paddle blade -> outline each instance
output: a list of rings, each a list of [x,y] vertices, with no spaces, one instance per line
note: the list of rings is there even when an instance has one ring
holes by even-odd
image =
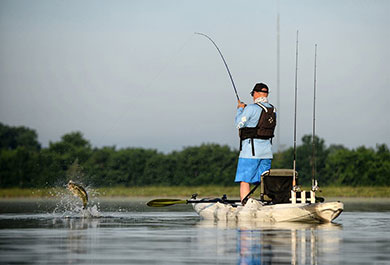
[[[147,206],[152,207],[164,207],[173,205],[178,204],[186,204],[187,202],[187,200],[171,199],[154,199],[156,200],[149,201],[147,204]]]

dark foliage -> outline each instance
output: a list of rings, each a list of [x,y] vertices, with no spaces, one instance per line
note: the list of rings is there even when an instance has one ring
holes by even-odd
[[[64,135],[60,141],[52,143],[46,148],[42,148],[37,139],[37,133],[33,130],[23,127],[10,127],[0,123],[0,187],[40,187],[64,185],[69,179],[97,187],[102,186],[137,186],[160,185],[192,186],[199,185],[221,185],[225,186],[234,185],[234,179],[239,151],[216,144],[205,144],[195,147],[187,147],[182,150],[165,154],[152,149],[132,148],[118,149],[111,147],[93,148],[80,132],[74,132]],[[322,185],[390,185],[390,151],[386,144],[378,145],[376,149],[361,147],[351,150],[339,145],[333,145],[326,147],[323,139],[315,137],[316,155],[315,163],[316,167],[315,175]],[[297,147],[297,169],[299,173],[299,184],[304,185],[310,185],[312,173],[312,136],[303,136],[301,145]],[[274,155],[272,168],[292,168],[293,162],[293,149],[291,148]]]

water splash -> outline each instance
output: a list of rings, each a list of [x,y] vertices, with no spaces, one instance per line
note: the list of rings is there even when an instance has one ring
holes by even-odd
[[[52,212],[53,215],[62,217],[67,218],[98,218],[102,216],[99,210],[100,206],[99,197],[99,192],[88,186],[84,189],[86,189],[90,199],[86,208],[87,209],[83,209],[82,201],[77,197],[76,197],[68,190],[66,188],[62,189],[52,189],[49,193],[52,198],[57,200],[56,206]]]

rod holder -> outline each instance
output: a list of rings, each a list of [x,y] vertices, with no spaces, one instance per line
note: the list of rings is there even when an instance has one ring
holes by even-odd
[[[311,203],[315,203],[316,202],[315,197],[315,191],[311,190],[310,193],[310,201]]]
[[[297,199],[296,196],[296,192],[293,190],[291,190],[291,202],[292,204],[296,204]]]
[[[306,203],[306,191],[302,190],[304,191],[301,191],[301,203]]]

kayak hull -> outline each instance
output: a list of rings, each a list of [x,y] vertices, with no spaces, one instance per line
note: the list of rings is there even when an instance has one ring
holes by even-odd
[[[297,222],[320,223],[327,223],[331,222],[339,216],[345,207],[342,202],[310,203],[299,203],[295,204],[289,203],[270,205],[266,205],[261,202],[254,199],[250,198],[244,206],[241,205],[234,207],[230,204],[226,204],[218,202],[206,203],[192,203],[194,209],[203,219],[221,221],[219,220],[238,221],[247,221],[278,222]]]

